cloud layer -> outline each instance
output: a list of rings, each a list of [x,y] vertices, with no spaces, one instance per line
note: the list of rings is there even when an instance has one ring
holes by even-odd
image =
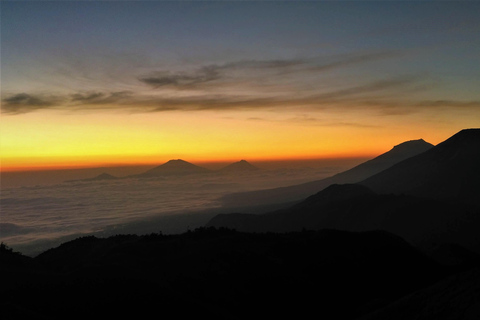
[[[219,64],[204,65],[191,70],[155,70],[139,76],[125,75],[137,80],[136,90],[111,90],[79,91],[61,95],[55,94],[21,92],[2,94],[2,113],[11,115],[31,112],[43,109],[54,109],[71,111],[104,109],[109,110],[124,110],[130,112],[148,112],[221,110],[279,110],[283,109],[302,110],[320,110],[342,108],[349,108],[374,110],[382,114],[395,115],[416,112],[421,109],[444,108],[480,108],[480,101],[466,101],[450,99],[426,99],[414,94],[426,91],[431,85],[426,77],[419,75],[403,75],[371,80],[356,79],[343,83],[339,86],[322,86],[318,84],[322,78],[327,83],[330,71],[355,65],[363,66],[368,63],[399,56],[402,53],[389,51],[336,56],[328,58],[313,58],[274,60],[242,60]]]

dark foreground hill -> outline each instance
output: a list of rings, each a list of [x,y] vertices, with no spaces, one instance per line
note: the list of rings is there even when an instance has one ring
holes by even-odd
[[[405,295],[427,287],[453,272],[429,258],[400,238],[387,232],[376,231],[359,233],[329,230],[277,234],[271,233],[256,234],[242,233],[226,229],[201,228],[179,235],[120,235],[107,238],[84,237],[64,244],[32,259],[15,253],[2,246],[0,253],[0,269],[2,278],[0,308],[2,319],[34,318],[39,319],[75,319],[129,317],[144,319],[148,317],[205,317],[217,319],[273,318],[306,318],[312,315],[327,319],[353,319],[387,306]]]
[[[432,286],[411,294],[388,306],[364,317],[358,320],[401,320],[424,319],[447,320],[447,319],[464,320],[475,320],[480,318],[480,268],[475,268],[470,270],[453,275],[443,280]]]
[[[422,139],[416,140],[407,141],[396,146],[389,151],[346,171],[324,179],[291,186],[269,189],[236,193],[225,195],[221,200],[225,207],[240,207],[259,206],[272,204],[285,203],[300,201],[311,195],[316,193],[332,184],[356,183],[365,179],[390,167],[395,164],[413,156],[425,152],[434,146]]]

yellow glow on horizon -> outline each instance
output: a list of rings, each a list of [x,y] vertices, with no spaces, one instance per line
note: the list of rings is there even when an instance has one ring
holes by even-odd
[[[54,111],[43,111],[20,115],[3,117],[1,129],[1,170],[6,171],[55,168],[145,164],[157,165],[172,159],[182,159],[191,162],[237,161],[241,159],[261,160],[279,160],[372,157],[387,151],[393,146],[406,140],[423,138],[427,141],[435,144],[455,133],[440,131],[445,135],[432,142],[424,135],[430,128],[420,125],[412,126],[415,130],[406,131],[404,126],[383,122],[390,130],[344,126],[328,126],[301,124],[294,121],[266,120],[246,120],[245,115],[232,113],[198,112],[172,112],[131,114],[107,112],[64,114]],[[356,121],[356,115],[342,116],[345,121]]]

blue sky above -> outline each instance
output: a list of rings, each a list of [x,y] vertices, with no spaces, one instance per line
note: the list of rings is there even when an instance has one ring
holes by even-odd
[[[7,113],[22,113],[41,108],[78,106],[80,101],[89,102],[111,107],[110,102],[115,101],[120,105],[141,104],[147,110],[221,108],[247,107],[252,102],[265,101],[265,107],[299,104],[318,105],[344,94],[346,99],[357,98],[371,105],[381,103],[400,108],[399,104],[409,107],[422,103],[431,105],[449,102],[452,106],[479,104],[480,42],[479,2],[473,2],[274,2],[244,2],[70,1],[7,2],[2,2],[2,50],[1,54],[3,111]],[[197,101],[203,98],[211,102],[199,106]],[[404,93],[410,94],[411,99],[405,99]]]

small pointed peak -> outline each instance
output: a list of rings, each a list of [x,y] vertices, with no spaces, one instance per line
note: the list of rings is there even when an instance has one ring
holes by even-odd
[[[247,161],[243,159],[241,160],[226,166],[226,167],[219,169],[224,172],[232,172],[249,171],[253,171],[258,170],[258,168],[254,166]]]

